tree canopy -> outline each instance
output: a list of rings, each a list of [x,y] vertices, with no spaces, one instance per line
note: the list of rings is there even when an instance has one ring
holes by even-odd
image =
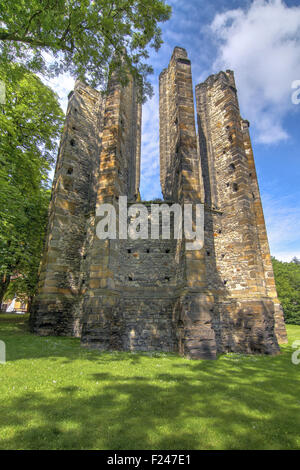
[[[18,284],[27,277],[28,281],[25,293],[30,294],[34,289],[37,279],[37,271],[40,258],[47,217],[50,192],[49,188],[48,173],[57,151],[57,144],[63,121],[63,114],[58,103],[57,97],[50,88],[44,85],[41,80],[22,66],[15,64],[1,64],[0,69],[0,81],[6,84],[5,104],[0,106],[0,222],[0,303],[9,283],[11,276],[18,275]]]
[[[143,98],[151,93],[151,86],[146,77],[153,69],[145,62],[149,55],[147,48],[152,47],[157,50],[162,43],[161,30],[157,23],[167,21],[171,14],[171,8],[162,0],[21,0],[0,0],[0,49],[3,60],[21,62],[29,69],[35,72],[55,74],[68,71],[73,75],[82,79],[95,86],[105,83],[109,73],[109,68],[115,72],[122,83],[126,84],[128,69],[132,73],[140,86]],[[124,59],[124,49],[126,49],[126,55]]]
[[[283,308],[286,322],[287,323],[300,325],[300,264],[298,259],[294,258],[292,262],[289,263],[280,261],[274,258],[272,258],[274,272],[278,296]]]
[[[0,303],[8,287],[10,294],[22,294],[32,297],[36,288],[38,268],[47,221],[47,211],[50,195],[47,173],[55,159],[63,116],[56,95],[35,75],[54,76],[66,71],[96,87],[105,88],[109,74],[113,73],[124,86],[128,80],[128,71],[133,75],[139,87],[141,100],[153,92],[146,76],[153,70],[147,63],[150,48],[159,49],[162,42],[160,29],[158,23],[168,20],[172,9],[162,0],[53,0],[0,0],[0,220]],[[5,84],[5,100],[3,105],[4,88]]]

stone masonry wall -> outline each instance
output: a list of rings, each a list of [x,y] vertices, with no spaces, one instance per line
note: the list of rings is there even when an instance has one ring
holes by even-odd
[[[279,350],[274,331],[275,306],[270,295],[270,281],[272,274],[267,258],[270,258],[261,206],[253,158],[249,164],[250,156],[246,156],[245,135],[240,114],[234,78],[232,71],[226,71],[210,77],[203,83],[196,86],[196,97],[200,154],[205,192],[205,203],[212,208],[206,214],[206,263],[209,276],[209,286],[216,299],[215,310],[215,329],[219,351],[258,352],[274,353]]]
[[[121,302],[120,298],[122,290],[118,288],[117,281],[119,273],[120,249],[120,240],[100,240],[96,235],[95,230],[100,218],[97,214],[97,208],[104,203],[113,204],[118,212],[118,202],[120,196],[127,196],[129,200],[135,200],[138,194],[140,159],[140,152],[141,106],[137,99],[137,90],[132,78],[126,88],[122,88],[113,76],[109,84],[104,115],[104,123],[102,135],[102,145],[100,154],[99,171],[95,211],[90,215],[89,224],[89,229],[91,233],[90,242],[87,247],[87,263],[86,284],[82,309],[84,313],[82,337],[82,345],[104,349],[119,349],[121,343],[122,319]]]
[[[49,211],[49,220],[44,252],[41,264],[38,291],[31,317],[31,327],[35,333],[44,335],[55,334],[80,335],[81,329],[80,322],[81,314],[79,306],[82,283],[81,263],[83,254],[82,249],[85,242],[86,222],[86,213],[90,210],[93,203],[93,189],[97,172],[98,151],[100,143],[99,134],[104,103],[101,94],[77,80],[74,91],[69,96],[69,100],[65,124],[60,146],[52,189],[52,196]]]
[[[249,131],[249,122],[246,120],[242,120],[241,124],[242,128],[245,152],[248,158],[250,183],[253,197],[257,231],[261,256],[264,272],[267,294],[273,300],[275,311],[275,332],[279,343],[287,343],[287,337],[283,314],[283,310],[278,299],[277,294],[271,258],[268,240],[263,211],[256,172],[256,171],[252,146]]]
[[[164,197],[182,203],[200,203],[204,201],[204,194],[200,191],[203,187],[202,178],[199,165],[199,153],[196,136],[191,64],[184,49],[176,47],[171,58],[168,68],[163,71],[160,76],[160,137],[161,181]],[[215,358],[217,350],[214,331],[212,327],[212,314],[214,299],[207,287],[207,276],[205,262],[205,248],[187,251],[184,241],[181,245],[182,255],[182,261],[185,266],[183,282],[184,286],[179,300],[176,306],[177,323],[180,327],[179,349],[184,354],[192,358]]]

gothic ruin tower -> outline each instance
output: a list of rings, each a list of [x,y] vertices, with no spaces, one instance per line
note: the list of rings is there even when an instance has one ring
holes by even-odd
[[[203,83],[196,86],[196,98],[200,155],[205,195],[205,203],[211,209],[207,212],[206,227],[206,265],[208,270],[210,286],[214,293],[216,302],[215,307],[219,321],[219,340],[222,351],[257,352],[273,353],[277,350],[276,339],[280,342],[287,342],[282,310],[277,296],[266,230],[249,133],[249,122],[241,119],[233,71],[227,71],[211,76]]]
[[[81,337],[82,345],[102,350],[159,351],[174,351],[193,359],[216,358],[219,353],[230,352],[275,354],[279,352],[278,344],[287,340],[282,309],[277,296],[249,132],[249,123],[241,118],[233,72],[226,71],[210,77],[196,88],[197,126],[195,119],[191,64],[184,49],[176,47],[167,68],[159,76],[160,141],[160,178],[165,207],[172,213],[175,205],[204,204],[204,245],[189,251],[185,239],[163,238],[161,234],[163,218],[157,218],[154,225],[156,235],[151,239],[153,216],[148,217],[148,236],[133,241],[116,226],[116,238],[103,240],[98,238],[95,230],[100,219],[97,211],[105,202],[114,205],[117,216],[125,214],[126,220],[133,220],[139,193],[141,136],[141,107],[133,78],[125,88],[112,76],[105,96],[78,80],[70,98],[54,177],[48,227],[38,289],[30,321],[32,331],[41,335],[68,335]],[[151,202],[143,201],[139,210],[144,211],[153,207]],[[127,204],[121,203],[122,196],[127,196]]]

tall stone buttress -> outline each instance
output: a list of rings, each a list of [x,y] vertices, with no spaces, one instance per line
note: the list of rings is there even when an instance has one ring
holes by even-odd
[[[216,331],[219,351],[275,353],[278,349],[277,339],[285,342],[286,336],[281,308],[277,298],[269,249],[248,128],[248,122],[241,119],[233,71],[229,70],[209,77],[205,82],[196,86],[196,98],[200,154],[205,193],[205,202],[212,210],[206,213],[206,262],[209,279],[209,286],[215,297],[215,315],[218,324]]]
[[[162,191],[165,199],[181,204],[182,208],[185,203],[201,204],[204,200],[203,185],[199,162],[199,156],[195,124],[191,64],[184,49],[175,47],[169,66],[160,75],[160,146],[161,180]],[[187,250],[185,240],[179,241],[181,257],[180,262],[184,267],[181,294],[175,304],[174,317],[177,324],[178,335],[178,348],[181,353],[192,358],[215,358],[217,351],[215,332],[212,326],[213,320],[212,315],[214,303],[214,298],[208,288],[205,260],[205,246],[198,250]]]
[[[30,320],[31,330],[40,335],[68,335],[81,337],[82,345],[103,350],[153,350],[174,351],[191,358],[216,358],[218,353],[232,352],[276,354],[279,350],[278,342],[287,341],[282,309],[277,296],[249,132],[249,122],[241,119],[233,73],[228,71],[211,76],[203,83],[196,86],[197,125],[196,133],[191,64],[184,49],[176,47],[167,68],[162,71],[159,80],[160,144],[160,178],[165,207],[173,213],[176,204],[183,208],[185,204],[202,204],[204,208],[204,243],[189,251],[186,238],[178,239],[161,237],[163,218],[149,213],[154,204],[146,201],[137,209],[140,177],[141,125],[141,106],[133,79],[123,88],[112,75],[105,96],[78,80],[70,97],[53,183],[48,226],[38,288]],[[131,223],[146,206],[148,213],[148,236],[133,240],[121,234],[117,223],[116,239],[100,240],[96,234],[96,228],[101,218],[96,211],[105,203],[113,204],[118,217],[120,210]],[[127,196],[127,204],[121,203],[121,196]]]
[[[107,258],[103,256],[105,243],[101,243],[95,236],[95,210],[102,201],[115,203],[120,193],[128,195],[129,200],[135,199],[139,189],[141,122],[141,106],[138,102],[136,88],[131,78],[125,90],[112,77],[107,95],[103,95],[82,82],[76,81],[74,92],[70,92],[66,120],[60,146],[52,189],[48,227],[43,258],[41,264],[38,291],[34,304],[30,322],[33,331],[42,335],[57,334],[81,336],[86,291],[89,287],[89,293],[100,283],[107,285],[112,281],[105,266]],[[95,271],[97,265],[101,265],[101,273]]]
[[[94,188],[98,167],[100,140],[100,131],[102,124],[104,101],[100,93],[81,82],[77,81],[73,92],[69,93],[69,100],[64,127],[58,154],[49,210],[49,219],[44,251],[40,269],[38,292],[34,302],[33,309],[30,320],[33,331],[42,335],[60,334],[78,336],[81,332],[81,296],[84,274],[82,270],[83,252],[86,234],[86,215],[94,205]]]

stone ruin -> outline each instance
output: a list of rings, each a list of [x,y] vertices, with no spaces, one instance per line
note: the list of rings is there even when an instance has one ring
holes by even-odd
[[[172,351],[193,359],[214,358],[224,352],[275,354],[279,352],[279,344],[287,341],[283,312],[277,296],[267,236],[249,132],[249,121],[241,119],[233,71],[228,70],[211,76],[195,88],[198,129],[196,133],[191,64],[184,48],[176,47],[167,68],[162,71],[159,78],[160,150],[160,181],[165,204],[202,203],[205,209],[204,246],[201,250],[187,251],[184,240],[168,239],[127,239],[101,240],[94,234],[97,221],[96,210],[100,204],[109,202],[118,208],[119,196],[128,196],[128,206],[137,201],[139,193],[141,141],[141,106],[133,78],[124,88],[112,77],[105,95],[78,80],[70,97],[57,161],[49,211],[49,221],[40,273],[38,290],[30,320],[31,331],[39,335],[64,335],[80,337],[83,346],[105,350],[146,351]]]

